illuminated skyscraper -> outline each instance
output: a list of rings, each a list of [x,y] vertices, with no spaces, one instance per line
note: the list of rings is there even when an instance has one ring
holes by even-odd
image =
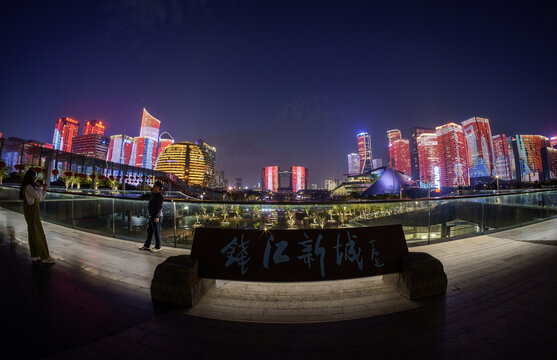
[[[547,137],[539,135],[516,135],[511,138],[514,156],[516,172],[516,179],[521,182],[531,182],[543,180],[542,179],[543,168],[541,154],[541,149],[544,147],[549,147],[550,142]]]
[[[543,172],[543,181],[549,181],[557,179],[557,148],[545,147],[541,148],[541,153]]]
[[[94,134],[104,135],[105,131],[105,126],[103,122],[98,120],[91,120],[86,122],[84,127],[83,134],[83,135]]]
[[[471,178],[491,176],[494,175],[494,165],[492,145],[492,138],[489,120],[485,118],[473,117],[461,123],[466,141],[467,146],[468,162],[470,176]]]
[[[360,164],[359,155],[356,153],[352,153],[347,155],[348,161],[348,174],[351,175],[359,174],[360,168]]]
[[[90,157],[105,160],[106,158],[110,142],[109,138],[99,134],[88,134],[74,137],[72,143],[72,152],[76,154],[84,155]]]
[[[153,169],[156,149],[156,141],[149,137],[141,137],[135,137],[132,150],[132,156],[135,160],[132,165],[138,167],[149,169]]]
[[[392,129],[394,130],[389,130],[386,132],[388,140],[389,159],[389,163],[388,166],[392,168],[394,167],[395,162],[394,158],[393,147],[390,145],[395,141],[401,139],[401,134],[400,130],[396,129]]]
[[[134,138],[126,135],[114,135],[110,137],[110,144],[109,146],[106,161],[122,164],[130,164],[131,159],[132,155],[133,146],[135,142]],[[135,164],[135,159],[134,162],[132,165]]]
[[[411,129],[410,147],[411,155],[412,177],[416,181],[420,180],[419,154],[417,144],[417,137],[424,133],[435,134],[435,130],[426,128],[416,127]]]
[[[492,136],[493,152],[493,157],[495,164],[495,173],[500,179],[505,180],[512,180],[508,147],[506,135],[504,134],[499,134]]]
[[[165,147],[166,148],[168,146],[173,144],[174,142],[174,140],[172,139],[160,139],[159,145],[158,148],[158,152],[157,156],[161,154]]]
[[[279,185],[279,170],[278,166],[269,166],[262,169],[262,181],[261,181],[263,189],[268,191],[277,192]]]
[[[159,135],[160,121],[154,117],[143,107],[142,121],[140,131],[140,136],[135,138],[134,146],[132,150],[132,165],[149,169],[153,168],[155,164],[157,154],[156,151],[157,143]]]
[[[428,185],[432,186],[435,182],[435,167],[439,167],[439,161],[437,137],[435,133],[424,132],[416,138],[417,149],[418,151],[420,182],[421,186],[424,187]]]
[[[453,123],[447,123],[436,128],[440,169],[440,175],[441,187],[448,187],[469,186],[470,182],[469,177],[465,139],[464,134],[460,125]]]
[[[408,175],[411,175],[411,164],[410,153],[409,140],[405,139],[398,139],[392,141],[389,145],[389,153],[391,158],[390,163],[390,167],[395,169]]]
[[[292,166],[291,169],[292,178],[291,182],[292,186],[292,192],[296,193],[300,190],[304,190],[308,189],[309,177],[307,168],[300,166]]]
[[[553,148],[557,148],[557,136],[552,136],[554,137],[550,137],[550,147]],[[1,138],[1,134],[0,136]]]
[[[358,150],[360,163],[360,173],[368,172],[372,170],[372,152],[370,136],[367,132],[362,132],[357,135]]]
[[[392,129],[387,131],[388,144],[390,144],[394,141],[402,138],[400,130],[396,129]]]
[[[196,144],[191,142],[183,141],[167,146],[160,155],[157,160],[155,169],[174,174],[189,185],[208,187],[213,182],[215,169],[214,164],[211,159],[205,148]]]
[[[78,135],[79,125],[78,121],[70,118],[64,117],[66,118],[59,118],[57,121],[54,132],[53,141],[53,145],[55,150],[60,150],[66,152],[71,152],[72,146],[72,139]]]
[[[160,121],[147,112],[147,110],[143,107],[143,112],[140,133],[139,137],[148,137],[158,142],[159,131],[160,127]]]

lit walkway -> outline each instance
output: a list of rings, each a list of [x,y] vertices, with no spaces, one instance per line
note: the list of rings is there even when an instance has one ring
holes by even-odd
[[[275,284],[219,282],[196,308],[188,310],[179,308],[153,309],[148,290],[154,269],[167,256],[186,252],[178,249],[167,249],[161,254],[139,252],[135,243],[89,234],[50,224],[44,224],[52,254],[59,260],[52,268],[33,268],[29,263],[24,221],[21,215],[0,209],[0,227],[3,222],[16,229],[14,241],[3,239],[1,248],[2,294],[2,307],[7,312],[9,335],[2,341],[9,341],[14,357],[60,354],[62,358],[182,358],[219,356],[229,358],[245,355],[250,357],[305,358],[317,355],[327,358],[346,355],[403,358],[431,357],[458,358],[555,358],[557,350],[557,247],[545,244],[557,244],[557,219],[505,232],[410,249],[429,252],[443,261],[449,280],[447,296],[413,303],[386,286],[379,277],[346,281],[294,284]],[[37,346],[25,346],[34,334]],[[3,234],[10,235],[10,227],[4,226]],[[544,245],[531,240],[544,240]]]

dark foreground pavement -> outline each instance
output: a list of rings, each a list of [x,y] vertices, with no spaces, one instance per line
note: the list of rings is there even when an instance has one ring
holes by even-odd
[[[450,284],[447,295],[417,303],[417,308],[366,318],[331,322],[286,324],[228,321],[195,316],[180,308],[154,308],[147,293],[119,286],[117,282],[62,260],[51,266],[31,266],[27,248],[10,239],[10,234],[4,231],[0,243],[0,294],[2,314],[1,359],[16,359],[48,357],[74,359],[128,359],[257,358],[336,358],[348,356],[359,358],[402,358],[557,359],[557,247],[552,245],[493,239],[494,246],[484,251],[487,263],[473,262],[473,256],[482,257],[482,248],[475,256],[472,245],[482,246],[486,239],[469,240],[461,245],[456,242],[434,245],[431,251],[444,260]]]

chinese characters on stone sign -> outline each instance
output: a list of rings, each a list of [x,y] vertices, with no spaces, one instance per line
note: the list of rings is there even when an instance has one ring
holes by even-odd
[[[247,281],[264,281],[281,282],[331,280],[370,276],[399,271],[402,269],[402,257],[409,252],[401,225],[386,225],[384,226],[336,229],[273,230],[196,228],[192,247],[191,256],[198,260],[198,275],[205,278]]]
[[[335,245],[330,250],[335,257],[337,266],[341,266],[344,262],[348,262],[356,264],[359,270],[363,269],[366,260],[371,262],[374,267],[383,267],[380,257],[380,251],[376,249],[374,239],[369,240],[371,247],[371,253],[370,257],[366,259],[362,254],[362,248],[356,245],[356,240],[359,237],[347,230],[344,235],[340,232],[337,236]],[[318,261],[320,272],[322,278],[326,278],[325,261],[327,250],[321,243],[323,239],[323,235],[318,233],[316,238],[310,237],[307,232],[303,232],[304,240],[296,242],[298,246],[296,252],[299,254],[294,261],[301,261],[306,265],[308,269],[311,269],[314,262]],[[249,255],[249,241],[244,240],[244,234],[241,234],[240,239],[236,236],[221,249],[220,253],[225,255],[225,267],[229,267],[234,264],[239,267],[242,275],[246,274],[249,269],[247,265],[252,258]],[[294,246],[284,240],[276,242],[274,234],[270,234],[267,240],[262,260],[262,264],[265,269],[269,269],[270,265],[278,265],[282,263],[289,263],[292,259],[284,253],[289,245]]]

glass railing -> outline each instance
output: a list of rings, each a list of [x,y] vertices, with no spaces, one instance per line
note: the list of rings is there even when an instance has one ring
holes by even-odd
[[[376,201],[351,203],[245,203],[189,201],[181,199],[166,199],[163,207],[162,236],[163,246],[190,248],[195,229],[201,227],[225,228],[310,229],[371,226],[393,224],[402,224],[409,246],[428,244],[498,231],[525,225],[557,216],[557,190],[541,190],[518,193],[433,199]],[[128,198],[73,192],[49,191],[47,197],[40,205],[43,220],[90,232],[138,242],[142,242],[146,235],[148,201],[140,198]],[[0,206],[22,213],[21,201],[17,199],[18,188],[0,185]]]

